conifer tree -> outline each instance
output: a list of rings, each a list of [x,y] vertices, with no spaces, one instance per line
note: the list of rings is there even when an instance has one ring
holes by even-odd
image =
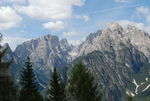
[[[52,75],[52,80],[51,78],[50,84],[48,90],[48,96],[47,100],[50,101],[66,101],[65,86],[60,77],[60,76],[57,71],[55,67],[54,70],[54,71]]]
[[[101,101],[101,95],[99,91],[98,90],[98,86],[95,82],[94,78],[90,71],[86,68],[85,67],[82,63],[78,63],[80,64],[76,64],[73,68],[70,75],[69,83],[68,87],[69,86],[68,88],[70,93],[73,98],[72,99],[76,101]]]
[[[9,62],[5,62],[3,61],[3,57],[4,57],[7,51],[7,47],[6,49],[2,49],[4,48],[0,45],[0,101],[17,101],[16,96],[16,92],[17,92],[13,83],[13,81],[10,74],[9,67],[11,63]],[[2,36],[0,33],[0,41],[2,40]]]
[[[133,97],[130,95],[127,96],[127,101],[133,101]]]
[[[32,68],[32,64],[29,57],[28,56],[26,63],[25,61],[25,66],[22,71],[20,81],[21,88],[20,92],[19,101],[43,101],[43,99],[38,90],[38,88],[39,86]]]

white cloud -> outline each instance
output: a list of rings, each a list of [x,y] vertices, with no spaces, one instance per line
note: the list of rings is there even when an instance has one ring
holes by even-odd
[[[85,34],[87,33],[83,32],[78,31],[80,32],[76,31],[71,31],[69,32],[63,32],[63,37],[72,38],[82,38],[80,37],[87,35]],[[83,40],[84,40],[84,39],[83,38]]]
[[[6,37],[4,36],[2,41],[3,45],[4,43],[8,43],[10,46],[12,50],[16,50],[15,49],[17,46],[18,45],[26,41],[31,40],[26,38],[20,37]]]
[[[63,36],[66,37],[73,37],[79,35],[79,33],[75,32],[63,32]]]
[[[81,6],[85,3],[84,2],[83,0],[28,0],[28,4],[29,5],[25,6],[20,5],[16,6],[16,10],[17,10],[21,13],[28,15],[28,16],[40,19],[62,19],[71,17],[73,12],[73,6]]]
[[[144,14],[146,14],[150,12],[150,9],[147,7],[140,6],[142,7],[137,7],[137,9],[136,10],[141,13]]]
[[[23,4],[27,3],[27,0],[0,0],[0,4],[5,4],[9,3],[14,4]]]
[[[52,22],[44,23],[43,26],[44,28],[54,30],[60,30],[65,28],[65,26],[64,22],[60,21],[55,21],[57,22]]]
[[[9,1],[13,3],[17,3],[21,4],[27,2],[27,0],[8,0]],[[6,0],[6,1],[7,1],[7,0]]]
[[[7,7],[0,7],[0,30],[4,30],[14,27],[18,26],[18,25],[22,19],[15,11],[16,10],[11,9],[13,8]]]
[[[137,23],[132,21],[126,20],[121,20],[116,22],[118,22],[118,23],[124,27],[127,27],[128,25],[132,25],[137,27],[140,28],[145,25],[142,23]]]
[[[127,2],[132,1],[134,0],[114,0],[117,2]]]
[[[118,22],[118,23],[124,27],[127,27],[127,25],[132,25],[140,29],[141,30],[143,30],[150,33],[150,26],[147,26],[143,23],[139,23],[127,20],[121,20],[116,22]]]
[[[90,17],[85,15],[86,16],[83,16],[84,21],[86,22],[90,20]]]
[[[149,7],[145,7],[141,6],[142,7],[137,7],[136,9],[139,14],[146,19],[146,21],[150,23],[150,8]]]
[[[63,32],[63,37],[68,39],[68,42],[71,44],[76,46],[82,43],[85,39],[85,37],[83,38],[80,36],[84,35],[80,33],[82,32],[71,31],[73,32]]]
[[[69,43],[75,46],[80,45],[82,42],[82,40],[68,40]]]
[[[90,17],[86,15],[76,15],[75,18],[78,19],[84,20],[86,22],[90,20]]]

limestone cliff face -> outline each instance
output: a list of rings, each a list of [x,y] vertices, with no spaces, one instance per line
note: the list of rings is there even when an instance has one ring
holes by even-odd
[[[54,67],[57,68],[60,73],[61,73],[62,77],[64,77],[67,70],[66,66],[71,60],[71,56],[70,58],[69,52],[70,52],[72,48],[73,47],[69,45],[66,39],[58,40],[60,39],[56,36],[52,35],[47,35],[45,36],[25,42],[17,47],[15,51],[13,53],[15,63],[14,64],[14,69],[18,72],[15,74],[19,75],[19,71],[24,67],[24,63],[26,60],[27,56],[29,56],[30,57],[32,62],[33,62],[34,69],[38,76],[37,76],[42,83],[46,84],[48,80],[50,74],[48,73],[52,72]],[[19,77],[18,75],[17,77]]]
[[[79,52],[78,56],[79,55],[87,54],[95,50],[110,50],[112,45],[115,50],[116,50],[120,49],[120,45],[118,44],[122,43],[126,44],[130,43],[134,46],[140,51],[144,53],[148,58],[150,54],[150,36],[145,32],[136,28],[136,27],[129,25],[128,24],[127,28],[123,28],[122,26],[117,23],[110,23],[107,28],[98,32],[97,33],[97,37],[94,37],[91,42],[89,37],[87,40],[80,45],[78,50]]]
[[[100,82],[108,92],[114,92],[110,94],[106,93],[109,95],[120,96],[120,92],[125,91],[129,92],[133,95],[139,95],[144,94],[145,90],[150,93],[150,76],[149,78],[150,73],[150,69],[148,68],[150,59],[150,36],[145,32],[140,30],[133,26],[128,25],[125,29],[117,23],[110,23],[107,28],[96,33],[91,34],[77,49],[78,50],[77,59],[74,60],[77,61],[83,61],[86,65],[89,68],[93,71],[96,76],[100,81]],[[115,101],[120,101],[120,99],[115,99]],[[144,72],[145,70],[145,74],[141,74]]]
[[[48,35],[46,36],[26,42],[21,45],[18,46],[14,52],[15,59],[17,60],[16,62],[20,63],[24,62],[24,61],[27,56],[31,56],[30,57],[35,66],[35,68],[51,68],[55,66],[61,66],[61,67],[67,63],[71,57],[69,56],[68,52],[71,51],[71,47],[68,43],[67,40],[63,39],[64,40],[59,40],[57,36]]]

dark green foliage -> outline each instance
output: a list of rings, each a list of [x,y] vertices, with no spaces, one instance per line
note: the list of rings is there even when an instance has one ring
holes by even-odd
[[[6,49],[2,49],[2,47],[0,44],[0,101],[17,101],[16,98],[16,92],[17,92],[13,84],[12,78],[11,78],[9,70],[10,63],[8,62],[4,62],[2,58],[5,56],[7,49],[6,47]],[[0,33],[0,41],[2,40],[2,36]]]
[[[19,101],[43,101],[43,99],[39,92],[38,91],[38,86],[39,86],[37,82],[36,77],[34,73],[32,68],[32,64],[29,57],[28,57],[26,62],[25,63],[25,68],[23,68],[21,75],[20,83],[21,87],[19,99]]]
[[[62,81],[60,77],[60,76],[56,70],[56,68],[54,68],[54,73],[53,71],[51,82],[50,80],[50,85],[48,91],[48,95],[47,93],[48,97],[47,100],[50,101],[66,101],[65,86]]]
[[[71,95],[75,101],[101,101],[101,97],[98,90],[98,86],[95,82],[94,78],[90,71],[86,68],[85,67],[82,63],[78,63],[80,64],[76,64],[71,72],[70,76],[71,76],[69,80],[69,91]]]
[[[127,101],[133,101],[133,97],[128,95],[127,97]]]
[[[142,96],[144,95],[140,96],[135,96],[133,100],[134,101],[150,101],[150,95]]]

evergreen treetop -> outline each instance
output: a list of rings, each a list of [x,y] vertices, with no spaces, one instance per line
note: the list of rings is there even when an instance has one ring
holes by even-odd
[[[54,71],[52,75],[52,80],[51,78],[50,84],[48,90],[48,101],[65,101],[66,99],[65,91],[65,87],[62,81],[58,72],[57,71],[55,67],[54,70]]]
[[[38,89],[38,83],[36,77],[32,68],[32,62],[31,62],[29,57],[28,56],[26,63],[25,61],[25,66],[22,71],[21,75],[20,82],[21,87],[19,100],[22,101],[43,101],[42,97],[39,92]]]
[[[74,66],[71,72],[69,82],[69,91],[74,98],[75,99],[78,101],[101,101],[101,97],[98,90],[98,87],[97,83],[95,83],[94,77],[91,73],[82,63],[79,63],[75,65]]]

